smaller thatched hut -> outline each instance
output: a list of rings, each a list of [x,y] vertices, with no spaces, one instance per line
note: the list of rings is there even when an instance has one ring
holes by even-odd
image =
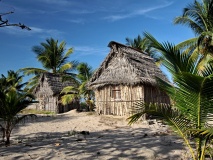
[[[162,74],[161,70],[157,67],[153,59],[145,53],[119,43],[112,41],[107,45],[111,48],[110,52],[101,65],[93,75],[88,83],[88,87],[94,90],[95,94],[95,103],[98,113],[104,114],[123,115],[129,115],[131,108],[135,102],[140,101],[147,103],[170,103],[169,97],[158,89],[155,77],[158,77],[166,81],[168,81],[166,77]]]
[[[40,76],[39,85],[35,88],[34,93],[36,97],[36,98],[39,102],[40,103],[36,104],[36,109],[41,110],[50,111],[56,113],[61,113],[69,111],[72,109],[76,109],[80,107],[80,104],[78,99],[76,99],[71,103],[67,105],[62,105],[61,102],[61,97],[62,95],[60,93],[64,87],[71,86],[75,86],[75,83],[71,81],[63,81],[62,83],[62,77],[60,74],[44,73]]]

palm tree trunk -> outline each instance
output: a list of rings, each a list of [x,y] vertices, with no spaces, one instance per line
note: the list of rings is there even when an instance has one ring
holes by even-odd
[[[11,122],[7,122],[5,130],[6,141],[5,144],[8,145],[10,144],[10,138],[11,130],[10,132]]]
[[[9,145],[10,143],[10,136],[5,138],[7,139],[6,140],[5,145]]]
[[[5,128],[1,127],[2,135],[2,140],[4,143],[5,133],[6,135],[5,131]]]
[[[10,133],[9,129],[6,129],[6,138],[5,145],[9,145],[10,143],[10,135],[11,131]]]

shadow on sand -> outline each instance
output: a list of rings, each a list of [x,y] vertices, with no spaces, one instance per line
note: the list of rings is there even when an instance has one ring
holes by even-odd
[[[151,129],[147,128],[133,128],[129,126],[123,127],[118,127],[114,129],[109,129],[98,132],[92,132],[88,135],[77,134],[65,132],[39,132],[35,134],[26,134],[21,137],[13,137],[12,144],[6,147],[5,145],[0,146],[0,158],[13,160],[17,160],[40,159],[51,160],[55,159],[58,160],[58,159],[93,160],[97,159],[98,160],[115,160],[119,159],[126,160],[141,160],[145,159],[154,160],[154,159],[159,160],[168,159],[174,160],[183,159],[185,160],[183,155],[185,150],[182,141],[176,137],[171,135],[156,135]],[[62,116],[54,120],[62,121],[66,119],[66,116]],[[51,116],[49,120],[48,118],[43,122],[51,120]]]

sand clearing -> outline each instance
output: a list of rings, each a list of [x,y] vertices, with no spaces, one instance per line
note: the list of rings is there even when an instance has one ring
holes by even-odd
[[[23,125],[18,126],[13,132],[11,136],[11,145],[6,147],[1,143],[0,150],[0,159],[11,160],[27,160],[31,159],[42,160],[107,160],[122,160],[147,159],[152,160],[156,159],[160,160],[165,159],[170,160],[186,159],[186,152],[182,140],[173,135],[167,133],[167,127],[155,123],[150,125],[146,123],[138,123],[128,127],[126,118],[111,116],[107,116],[92,114],[88,112],[84,112],[78,113],[74,110],[64,114],[49,116],[40,116],[33,122],[28,122]]]

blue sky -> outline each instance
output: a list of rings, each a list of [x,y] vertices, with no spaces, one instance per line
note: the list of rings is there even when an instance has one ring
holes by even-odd
[[[86,62],[94,68],[92,69],[97,69],[109,52],[109,48],[107,46],[110,41],[116,41],[125,44],[125,37],[134,38],[139,34],[141,35],[145,31],[153,35],[158,40],[161,42],[168,41],[175,44],[187,39],[195,36],[187,26],[176,25],[172,24],[174,17],[182,15],[182,9],[195,0],[0,0],[0,13],[11,11],[15,13],[3,17],[13,23],[21,22],[33,29],[30,31],[21,29],[17,27],[8,27],[0,28],[0,74],[6,74],[8,70],[17,70],[26,67],[41,67],[40,63],[36,60],[35,54],[31,51],[32,47],[46,41],[46,39],[51,37],[60,41],[65,41],[67,48],[73,47],[74,51],[69,60],[77,60],[80,62]]]

